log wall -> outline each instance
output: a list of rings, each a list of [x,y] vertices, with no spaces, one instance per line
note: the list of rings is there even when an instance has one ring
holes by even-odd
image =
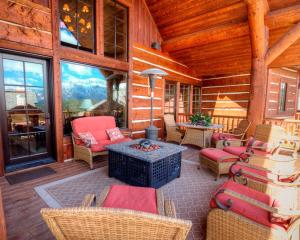
[[[6,1],[0,1],[0,40],[0,47],[20,50],[26,46],[28,51],[41,54],[52,55],[53,44],[52,39],[52,23],[51,8],[26,0],[8,0]]]
[[[225,116],[246,117],[248,108],[250,93],[250,74],[238,74],[240,75],[224,76],[220,77],[210,78],[203,79],[202,90],[202,99],[201,106],[202,112],[207,113],[213,116]]]
[[[297,104],[298,80],[299,76],[298,72],[294,70],[284,69],[270,69],[268,75],[268,89],[266,106],[265,115],[266,118],[285,117],[294,116],[296,112],[297,108]],[[286,111],[282,112],[279,109],[280,90],[280,86],[281,82],[286,82],[287,84],[286,108]]]
[[[179,63],[172,59],[168,54],[164,54],[157,50],[151,49],[140,44],[135,43],[132,48],[132,52],[133,56],[132,61],[133,67],[132,72],[131,93],[130,91],[131,99],[131,120],[130,124],[135,138],[143,137],[145,133],[144,129],[149,126],[150,120],[150,91],[148,79],[140,76],[140,72],[149,68],[158,68],[163,70],[169,74],[163,79],[157,79],[154,95],[155,98],[154,103],[154,125],[160,128],[160,137],[163,133],[164,96],[164,92],[165,80],[174,81],[181,83],[186,83],[194,85],[200,85],[201,80],[194,77],[186,66]]]

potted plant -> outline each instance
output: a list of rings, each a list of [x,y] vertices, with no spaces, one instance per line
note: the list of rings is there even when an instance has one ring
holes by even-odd
[[[210,126],[212,123],[212,118],[210,116],[202,114],[203,113],[197,113],[193,114],[190,118],[190,120],[193,125]]]

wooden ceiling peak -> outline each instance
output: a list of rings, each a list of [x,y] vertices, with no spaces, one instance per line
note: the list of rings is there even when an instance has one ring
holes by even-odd
[[[271,48],[290,29],[300,21],[300,0],[188,0],[184,1],[180,0],[145,0],[159,30],[163,41],[163,50],[179,61],[187,65],[200,77],[207,75],[235,74],[239,71],[251,73],[251,55],[258,56],[266,55],[268,48],[268,41]],[[300,50],[300,41],[296,41],[295,33],[294,38],[289,40],[291,46],[283,52],[275,61],[276,65],[284,64],[288,61],[295,60],[294,66],[300,64],[300,55],[298,58],[297,53],[290,50],[292,48],[296,50]],[[260,27],[247,19],[252,14],[258,14]],[[266,38],[264,46],[255,46],[256,43],[262,41],[253,41],[250,45],[250,38]],[[251,11],[251,5],[254,6]],[[287,41],[285,36],[283,40]],[[262,7],[257,8],[260,4]],[[284,59],[280,58],[284,55]],[[291,65],[294,63],[287,63]]]

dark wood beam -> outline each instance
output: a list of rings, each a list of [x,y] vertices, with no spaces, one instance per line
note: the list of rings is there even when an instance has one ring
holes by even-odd
[[[279,56],[293,44],[300,38],[300,22],[294,26],[285,34],[268,50],[265,61],[266,61],[266,64],[269,65]]]
[[[228,23],[230,24],[225,24],[193,33],[174,38],[168,40],[163,43],[163,51],[167,52],[171,52],[202,45],[227,39],[231,39],[247,35],[249,34],[248,23]]]

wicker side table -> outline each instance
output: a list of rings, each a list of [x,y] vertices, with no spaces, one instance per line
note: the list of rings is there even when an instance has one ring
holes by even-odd
[[[183,139],[182,140],[181,145],[184,144],[189,144],[201,147],[201,148],[205,148],[210,147],[211,139],[214,130],[218,130],[224,127],[221,125],[213,125],[206,127],[207,126],[194,125],[190,123],[179,123],[178,126],[187,128]]]

